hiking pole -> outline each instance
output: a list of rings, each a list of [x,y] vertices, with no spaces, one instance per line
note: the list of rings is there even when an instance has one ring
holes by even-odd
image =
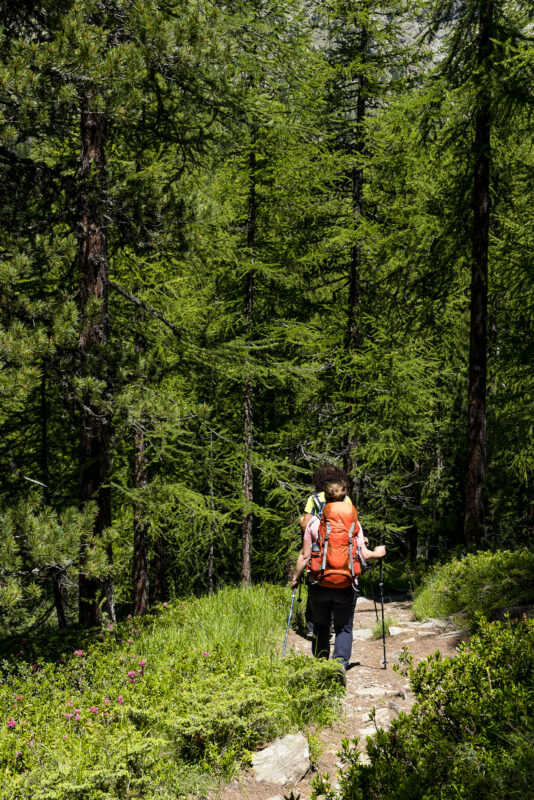
[[[387,667],[386,653],[385,634],[384,604],[384,595],[383,572],[383,560],[384,559],[380,558],[380,566],[379,581],[381,601],[382,625],[383,651],[384,656],[383,659],[383,668],[386,669]]]
[[[285,655],[287,642],[290,626],[291,618],[295,599],[297,588],[296,590],[296,586],[293,590],[292,595],[290,608],[286,631],[284,644],[282,654],[282,659]]]
[[[374,604],[375,614],[377,623],[379,618],[378,613],[376,598],[373,581],[372,578],[372,567],[369,563],[369,577],[372,597]]]

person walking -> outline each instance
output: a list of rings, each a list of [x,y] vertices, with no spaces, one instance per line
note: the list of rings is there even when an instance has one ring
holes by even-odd
[[[297,586],[308,563],[312,562],[312,580],[308,587],[309,599],[314,626],[315,640],[313,644],[314,657],[330,658],[330,624],[333,616],[335,639],[332,658],[340,663],[340,681],[346,686],[346,668],[349,664],[352,648],[353,619],[357,595],[357,554],[366,561],[381,558],[386,555],[386,548],[382,545],[372,550],[368,549],[354,507],[346,502],[348,481],[340,469],[335,480],[327,481],[325,488],[325,503],[320,520],[318,516],[309,516],[303,538],[302,546],[290,584],[293,589]],[[312,559],[312,547],[315,551]]]

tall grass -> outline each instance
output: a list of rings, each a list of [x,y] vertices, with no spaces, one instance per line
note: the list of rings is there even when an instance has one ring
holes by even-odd
[[[160,608],[156,613],[96,632],[94,642],[76,648],[70,639],[66,651],[38,658],[33,664],[23,660],[25,651],[3,663],[0,702],[3,714],[0,732],[0,766],[4,775],[0,798],[43,800],[99,800],[128,797],[165,798],[206,794],[208,781],[231,773],[258,744],[315,722],[320,724],[330,720],[339,690],[331,665],[294,655],[281,661],[279,653],[289,604],[288,590],[266,586],[249,589],[226,589],[213,596],[189,600]]]
[[[417,593],[413,608],[417,616],[442,617],[460,613],[464,614],[472,626],[479,612],[491,618],[499,609],[526,604],[534,604],[534,552],[524,549],[519,551],[501,551],[493,553],[483,552],[469,555],[461,559],[456,559],[439,567],[430,574]]]

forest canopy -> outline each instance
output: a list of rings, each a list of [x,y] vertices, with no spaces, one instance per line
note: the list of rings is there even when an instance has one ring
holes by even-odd
[[[534,529],[534,357],[534,154],[532,145],[534,11],[526,0],[338,0],[313,4],[292,0],[210,3],[199,0],[27,0],[3,4],[0,34],[0,563],[0,627],[4,635],[55,617],[59,626],[96,624],[131,610],[137,615],[164,599],[238,582],[284,582],[300,542],[297,523],[316,468],[326,463],[345,468],[366,534],[377,544],[384,536],[393,559],[425,562],[472,550],[524,546]]]

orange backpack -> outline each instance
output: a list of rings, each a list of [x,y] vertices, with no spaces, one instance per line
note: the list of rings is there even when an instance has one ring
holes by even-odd
[[[347,588],[352,584],[355,576],[361,574],[361,567],[359,549],[357,545],[358,527],[358,516],[355,507],[345,502],[332,502],[325,505],[322,511],[317,540],[312,544],[312,552],[309,564],[308,583],[316,582],[325,587],[336,588]]]

